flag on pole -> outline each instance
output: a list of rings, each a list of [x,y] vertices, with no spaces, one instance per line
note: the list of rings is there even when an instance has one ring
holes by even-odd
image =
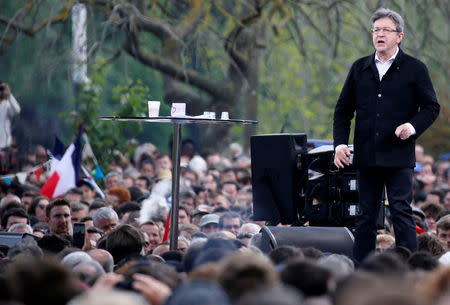
[[[52,153],[53,157],[57,159],[57,160],[61,160],[62,156],[63,158],[64,150],[65,146],[63,142],[55,135],[55,139],[54,148]]]
[[[81,127],[75,140],[67,149],[61,159],[56,165],[53,172],[50,177],[40,190],[40,194],[50,198],[54,198],[62,195],[72,188],[76,187],[76,183],[79,177],[81,164],[81,141],[82,129]]]
[[[55,170],[57,166],[57,165],[62,158],[64,154],[65,150],[65,146],[61,140],[55,135],[55,141],[53,151],[47,150],[47,154],[51,157],[50,172],[51,175]]]
[[[35,170],[34,169],[34,173],[36,176],[37,182],[40,182],[40,178],[43,172],[43,166],[40,166],[40,167]]]
[[[95,161],[93,162],[97,162],[91,146],[88,140],[86,133],[83,134],[83,140],[84,138],[85,142],[82,153],[82,159],[85,160],[89,158],[91,158]]]
[[[168,241],[169,237],[170,225],[170,211],[167,216],[165,229],[164,232],[162,242],[164,242]]]
[[[83,133],[83,138],[85,142],[85,143],[82,154],[82,159],[84,160],[91,157],[96,167],[92,170],[91,174],[95,180],[98,180],[104,178],[104,175],[97,160],[95,156],[87,135],[87,131]]]
[[[101,198],[106,198],[105,194],[103,192],[94,180],[87,178],[85,178],[78,181],[78,183],[81,183],[83,181],[87,182],[95,191]],[[81,166],[81,169],[85,176],[88,177],[94,176],[90,175],[88,171],[83,167],[85,166]]]
[[[104,178],[104,175],[99,165],[97,164],[94,170],[92,171],[92,175],[94,178],[96,180]]]

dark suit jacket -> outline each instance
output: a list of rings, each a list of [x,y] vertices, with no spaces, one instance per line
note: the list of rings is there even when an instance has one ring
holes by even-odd
[[[353,63],[335,108],[333,130],[335,147],[340,144],[348,144],[351,122],[356,111],[354,142],[354,155],[353,162],[356,167],[378,166],[391,167],[415,167],[415,139],[423,133],[433,122],[437,118],[440,108],[428,71],[424,63],[406,54],[400,49],[393,63],[380,82],[375,63],[374,54],[360,59]],[[407,122],[411,123],[416,131],[415,135],[406,140],[401,140],[395,136],[395,129],[400,125]]]

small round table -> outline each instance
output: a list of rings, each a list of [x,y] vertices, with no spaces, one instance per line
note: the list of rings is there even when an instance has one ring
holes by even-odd
[[[176,117],[169,116],[147,117],[131,117],[109,116],[100,116],[99,120],[114,121],[147,122],[154,123],[168,123],[173,124],[172,166],[172,205],[170,215],[170,232],[169,236],[170,244],[170,250],[177,250],[178,228],[179,193],[180,165],[181,149],[181,128],[183,124],[256,124],[259,122],[252,120],[224,119],[213,119],[201,117],[192,117],[188,116]]]

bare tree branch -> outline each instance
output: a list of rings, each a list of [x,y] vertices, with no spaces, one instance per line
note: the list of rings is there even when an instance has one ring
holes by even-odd
[[[115,7],[114,11],[122,15],[120,17],[127,19],[129,21],[133,16],[135,19],[135,23],[138,28],[146,31],[151,33],[160,39],[164,39],[171,38],[180,43],[183,43],[182,38],[178,35],[171,28],[171,26],[164,21],[158,18],[154,17],[149,18],[149,17],[143,14],[133,5],[128,3],[124,4],[120,4]]]
[[[224,49],[230,56],[239,68],[244,71],[247,69],[247,62],[248,58],[241,53],[235,48],[235,44],[237,39],[242,31],[248,26],[260,17],[261,17],[261,7],[256,6],[251,14],[247,16],[244,16],[241,20],[237,21],[236,25],[234,29],[230,31],[225,40]]]
[[[447,23],[448,25],[450,22],[450,7],[448,4],[447,0],[435,0],[436,6],[437,8],[438,6],[441,13],[444,17],[444,19]]]
[[[185,87],[181,86],[181,84],[177,82],[171,85],[171,88],[166,90],[164,95],[164,100],[169,101],[175,101],[184,102],[189,104],[189,111],[193,112],[187,114],[195,115],[200,114],[201,110],[209,108],[211,105],[211,99],[208,99],[193,91]]]
[[[340,40],[341,42],[340,32],[341,28],[340,23],[340,15],[339,10],[337,6],[335,6],[334,9],[336,13],[336,23],[335,38],[333,54],[333,58],[336,58],[338,55],[338,47]]]
[[[186,37],[189,34],[193,32],[200,22],[203,14],[203,9],[202,0],[192,0],[191,3],[192,3],[191,8],[188,13],[186,17],[182,20],[184,21],[176,27],[175,32],[182,38]]]
[[[331,44],[332,43],[328,37],[328,36],[323,33],[319,28],[312,20],[309,16],[303,9],[300,5],[297,5],[297,8],[302,15],[305,19],[308,24],[314,29],[323,40],[329,44]]]
[[[71,8],[72,4],[72,1],[66,1],[63,7],[55,16],[49,18],[43,19],[28,27],[25,27],[21,24],[17,22],[11,20],[3,16],[0,16],[0,23],[6,24],[12,28],[29,36],[33,36],[42,29],[49,24],[54,24],[62,22],[66,20],[70,15]]]
[[[133,35],[128,35],[129,39],[123,46],[124,50],[131,55],[144,64],[156,69],[169,76],[177,80],[185,82],[197,87],[215,97],[221,99],[231,95],[229,90],[233,88],[231,84],[219,84],[216,82],[204,77],[192,70],[187,70],[171,61],[156,55],[142,51],[139,47],[138,42],[134,39],[129,37]]]

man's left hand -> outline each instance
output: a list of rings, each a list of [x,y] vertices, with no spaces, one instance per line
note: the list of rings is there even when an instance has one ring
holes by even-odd
[[[151,304],[158,305],[162,305],[172,292],[168,285],[165,284],[148,275],[136,273],[133,276],[133,280],[132,286],[134,290],[140,292],[144,297]]]
[[[411,131],[407,123],[406,123],[397,127],[395,131],[395,135],[402,140],[404,140],[408,139],[411,135]]]

